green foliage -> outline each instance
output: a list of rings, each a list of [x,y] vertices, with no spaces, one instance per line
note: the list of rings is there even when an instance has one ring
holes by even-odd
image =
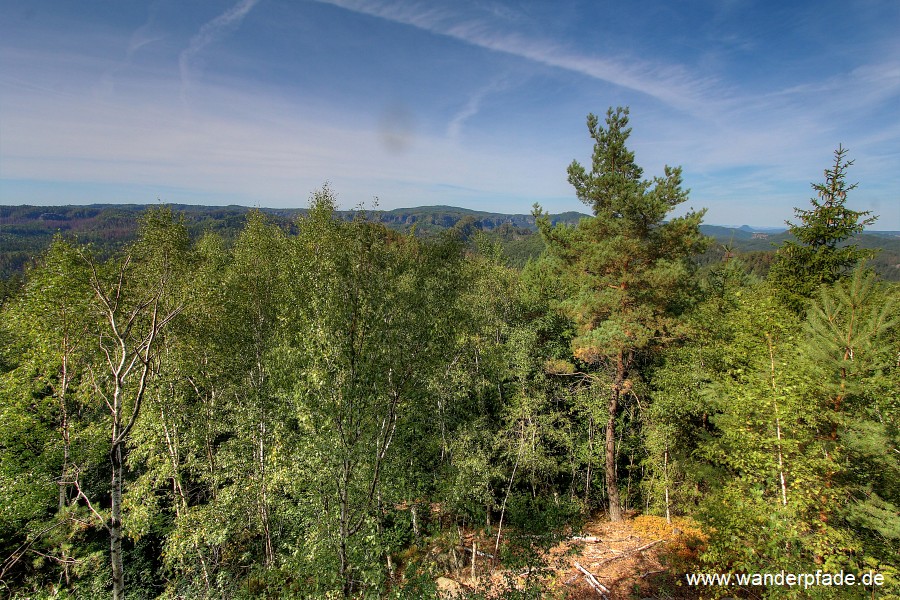
[[[645,430],[651,458],[669,450],[665,470],[660,458],[648,461],[653,476],[646,482],[657,512],[665,511],[664,492],[668,486],[671,512],[700,516],[712,533],[703,558],[711,568],[730,571],[845,569],[862,570],[873,560],[887,576],[892,572],[892,556],[896,554],[896,459],[884,450],[898,446],[891,410],[896,399],[896,292],[879,285],[872,276],[859,269],[852,278],[823,289],[804,322],[780,303],[777,291],[740,275],[739,265],[727,264],[710,274],[706,297],[693,314],[691,344],[667,352],[664,364],[652,375],[656,390]]]
[[[872,257],[874,253],[845,242],[863,231],[865,227],[874,223],[877,217],[869,217],[870,211],[855,211],[846,206],[847,194],[856,188],[858,184],[847,184],[846,171],[854,162],[846,159],[847,150],[839,146],[834,153],[834,164],[830,169],[826,169],[824,182],[812,185],[817,197],[811,199],[812,208],[808,210],[795,209],[795,213],[800,222],[796,224],[788,222],[790,232],[797,241],[786,241],[779,247],[770,277],[780,291],[783,298],[800,312],[807,299],[811,298],[819,286],[833,283],[853,269],[861,260]]]
[[[574,358],[608,382],[606,461],[607,491],[612,519],[620,519],[613,436],[620,397],[626,398],[639,376],[636,368],[645,360],[645,356],[673,342],[683,334],[680,315],[691,304],[692,274],[691,256],[704,250],[707,242],[698,229],[705,211],[691,211],[683,216],[665,220],[672,210],[687,199],[679,168],[665,167],[664,176],[648,181],[625,144],[630,133],[627,109],[608,110],[604,129],[593,114],[588,116],[588,130],[595,143],[590,173],[576,161],[569,166],[569,179],[579,199],[592,207],[595,217],[582,220],[576,228],[558,226],[552,229],[546,215],[537,221],[548,248],[549,261],[562,282],[557,308],[572,320],[577,330],[570,349]]]
[[[896,418],[898,374],[896,332],[900,323],[900,308],[896,295],[877,283],[872,275],[858,268],[851,278],[823,290],[811,308],[806,325],[808,356],[814,361],[811,370],[816,383],[814,396],[826,417],[820,429],[826,461],[826,484],[839,500],[828,507],[831,520],[851,527],[867,548],[864,557],[871,554],[878,558],[899,550],[897,531],[900,527],[900,463],[895,452],[885,452],[885,448],[897,448],[900,444]]]
[[[595,142],[592,171],[588,173],[575,161],[569,168],[569,178],[580,200],[593,207],[595,218],[585,219],[575,228],[559,227],[551,229],[546,218],[539,222],[550,252],[573,283],[574,295],[560,305],[573,319],[580,330],[572,345],[575,355],[588,364],[604,363],[614,356],[643,349],[654,344],[662,344],[676,333],[677,327],[672,317],[682,310],[688,300],[690,256],[704,249],[706,241],[698,230],[704,211],[690,212],[685,216],[664,220],[672,209],[687,200],[687,191],[681,190],[681,169],[665,167],[665,177],[656,177],[652,182],[641,179],[642,171],[634,162],[634,154],[624,146],[629,134],[627,108],[607,112],[607,129],[598,127],[597,116],[588,115],[588,129]]]
[[[411,209],[409,215],[449,232],[424,237],[385,228],[386,213],[339,212],[333,191],[322,188],[294,223],[281,214],[225,212],[202,222],[208,232],[197,236],[197,213],[155,208],[139,218],[127,211],[83,216],[117,227],[140,222],[136,239],[115,252],[57,237],[0,307],[0,583],[11,597],[96,597],[108,594],[115,573],[110,537],[119,511],[123,570],[128,596],[152,598],[432,597],[437,577],[470,564],[457,546],[472,535],[500,564],[478,559],[479,573],[500,567],[510,574],[498,595],[546,596],[538,575],[548,548],[578,528],[599,503],[700,520],[709,538],[672,566],[727,571],[876,571],[886,576],[885,594],[897,593],[900,546],[900,325],[900,291],[861,269],[848,276],[841,240],[830,251],[832,270],[805,293],[805,314],[784,306],[785,290],[803,290],[786,279],[760,281],[740,251],[709,260],[698,276],[695,255],[707,244],[699,229],[702,212],[667,218],[687,198],[677,168],[647,181],[627,147],[629,114],[623,108],[587,122],[596,146],[590,171],[573,162],[568,177],[595,216],[562,227],[536,214],[543,238],[528,237],[526,222],[493,223],[481,213]],[[813,211],[800,212],[819,246],[869,222],[865,213],[827,213],[845,228],[817,230],[816,219],[844,202],[846,162],[839,153]],[[510,256],[510,243],[539,240],[548,249],[540,259]]]

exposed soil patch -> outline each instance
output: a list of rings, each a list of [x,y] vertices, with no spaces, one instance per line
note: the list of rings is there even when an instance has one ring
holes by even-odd
[[[565,563],[559,564],[563,574],[563,584],[570,588],[564,597],[572,599],[606,597],[611,599],[642,598],[698,598],[698,592],[683,585],[682,573],[696,558],[696,552],[703,541],[702,533],[693,523],[679,520],[670,525],[663,519],[652,517],[638,517],[618,523],[603,521],[588,522],[581,539],[566,540],[561,545],[575,551],[568,557],[568,569]]]
[[[503,598],[513,589],[541,589],[541,597],[572,599],[605,598],[612,600],[655,598],[698,599],[700,590],[684,585],[683,573],[690,570],[705,539],[703,533],[691,520],[675,519],[670,526],[663,518],[640,516],[618,523],[598,519],[589,521],[577,534],[568,537],[540,555],[535,565],[511,569],[484,556],[478,556],[474,578],[470,564],[447,574],[462,586],[454,593],[444,590],[446,597],[460,597],[471,590],[490,597]],[[487,540],[477,540],[477,548],[485,548]],[[471,546],[471,535],[465,535],[463,543]],[[466,560],[472,552],[466,552]]]

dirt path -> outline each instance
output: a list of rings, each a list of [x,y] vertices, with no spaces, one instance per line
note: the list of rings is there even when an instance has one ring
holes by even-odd
[[[581,535],[563,542],[550,552],[563,558],[558,563],[563,585],[568,589],[563,597],[572,599],[605,597],[611,600],[630,598],[695,598],[697,593],[680,585],[680,571],[696,558],[696,549],[702,539],[699,530],[691,523],[677,521],[671,525],[657,517],[639,517],[618,523],[603,521],[589,522]]]
[[[576,534],[565,539],[543,554],[540,561],[541,565],[513,571],[498,564],[489,573],[482,569],[473,579],[465,569],[456,572],[453,584],[462,588],[444,588],[445,597],[459,597],[464,590],[477,591],[489,597],[503,598],[512,588],[539,587],[543,597],[572,599],[604,598],[611,600],[653,598],[698,599],[698,590],[685,587],[681,574],[690,569],[704,540],[703,534],[693,522],[677,519],[670,524],[660,517],[639,516],[619,523],[592,519]],[[481,559],[487,568],[488,559]],[[441,578],[446,583],[451,579]]]

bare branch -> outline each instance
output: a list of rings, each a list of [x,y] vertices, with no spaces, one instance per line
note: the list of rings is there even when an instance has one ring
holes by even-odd
[[[64,565],[74,565],[84,561],[82,559],[66,558],[62,558],[46,554],[38,551],[32,548],[28,550],[28,551],[43,557],[57,562]]]
[[[574,566],[584,574],[586,580],[589,584],[598,594],[602,598],[606,599],[611,592],[609,589],[602,585],[592,573],[582,566],[579,562],[575,561]]]
[[[92,366],[88,363],[87,367],[91,377],[91,382],[95,392],[99,394],[102,399],[103,399],[111,414],[115,413],[114,409],[112,405],[109,401],[105,393],[102,389],[97,383],[95,374]]]
[[[106,519],[102,517],[99,513],[93,506],[89,499],[83,491],[78,480],[77,474],[73,481],[65,482],[74,486],[77,492],[76,499],[83,498],[88,507],[104,528],[109,532],[110,528]]]
[[[111,353],[109,349],[103,342],[104,337],[101,333],[98,339],[98,343],[100,348],[103,352],[106,357],[107,363],[111,371],[113,372],[115,371],[114,362]]]
[[[50,531],[64,524],[66,521],[60,521],[43,529],[17,548],[11,555],[6,558],[0,567],[0,581],[4,577],[13,566],[19,561],[35,542],[36,542],[44,535]]]

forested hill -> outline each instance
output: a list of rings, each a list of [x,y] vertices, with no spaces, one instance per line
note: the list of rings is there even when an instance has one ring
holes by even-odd
[[[5,281],[21,273],[27,263],[46,249],[57,232],[76,237],[83,243],[90,243],[102,251],[109,251],[137,237],[139,216],[153,205],[125,204],[117,205],[98,204],[82,206],[0,206],[0,279]],[[510,265],[520,267],[530,258],[536,258],[544,248],[532,214],[504,214],[447,206],[422,206],[384,211],[367,211],[367,219],[380,221],[390,228],[402,231],[414,230],[417,234],[428,235],[455,228],[466,239],[477,231],[487,232],[489,237],[500,244]],[[701,225],[701,231],[717,241],[700,260],[704,265],[719,262],[729,253],[740,255],[756,274],[765,275],[774,253],[775,246],[790,238],[790,234],[783,230]],[[248,212],[255,209],[241,206],[217,206],[171,205],[173,210],[184,216],[186,228],[195,239],[205,232],[217,233],[227,240],[233,240],[245,224]],[[873,268],[886,281],[900,281],[900,232],[877,232],[867,231],[854,239],[861,248],[881,250],[872,261]],[[306,213],[307,209],[283,209],[259,208],[275,222],[289,230],[298,216]],[[586,215],[575,211],[550,216],[552,224],[562,223],[574,225]],[[348,221],[358,215],[358,210],[335,211],[337,217]]]
[[[137,217],[152,205],[130,204],[96,204],[81,206],[0,206],[0,230],[4,235],[37,236],[58,230],[97,236],[104,239],[115,239],[125,233],[135,234],[137,227]],[[491,230],[504,225],[536,231],[535,218],[530,214],[504,214],[447,206],[423,206],[410,208],[400,208],[387,211],[364,209],[369,220],[377,220],[391,227],[401,229],[413,226],[426,231],[452,228],[462,220],[476,224],[480,229]],[[233,205],[224,206],[169,205],[175,211],[184,215],[188,229],[237,232],[246,220],[246,214],[254,208]],[[286,224],[309,211],[302,208],[259,208],[275,220]],[[551,216],[552,222],[574,224],[587,215],[575,211]],[[360,210],[345,210],[334,213],[337,217],[347,220],[355,218]]]
[[[46,249],[57,232],[78,238],[80,243],[90,243],[102,251],[108,251],[136,238],[139,218],[151,205],[131,204],[96,204],[79,206],[0,206],[0,279],[6,279],[22,271],[25,264]],[[427,235],[458,226],[466,231],[497,231],[510,241],[536,233],[535,218],[529,214],[502,214],[445,206],[399,208],[388,211],[366,210],[367,219],[380,221],[392,229],[407,231],[414,229],[419,235]],[[195,239],[205,232],[220,234],[226,241],[233,240],[244,226],[248,214],[253,208],[233,205],[224,206],[168,205],[184,218],[187,229]],[[290,231],[297,217],[307,213],[307,209],[283,209],[259,208],[275,223]],[[573,212],[550,216],[553,223],[575,224],[585,215]],[[524,251],[513,251],[528,256],[539,254],[541,247],[534,238]],[[357,210],[335,211],[337,218],[349,220],[359,215]]]

